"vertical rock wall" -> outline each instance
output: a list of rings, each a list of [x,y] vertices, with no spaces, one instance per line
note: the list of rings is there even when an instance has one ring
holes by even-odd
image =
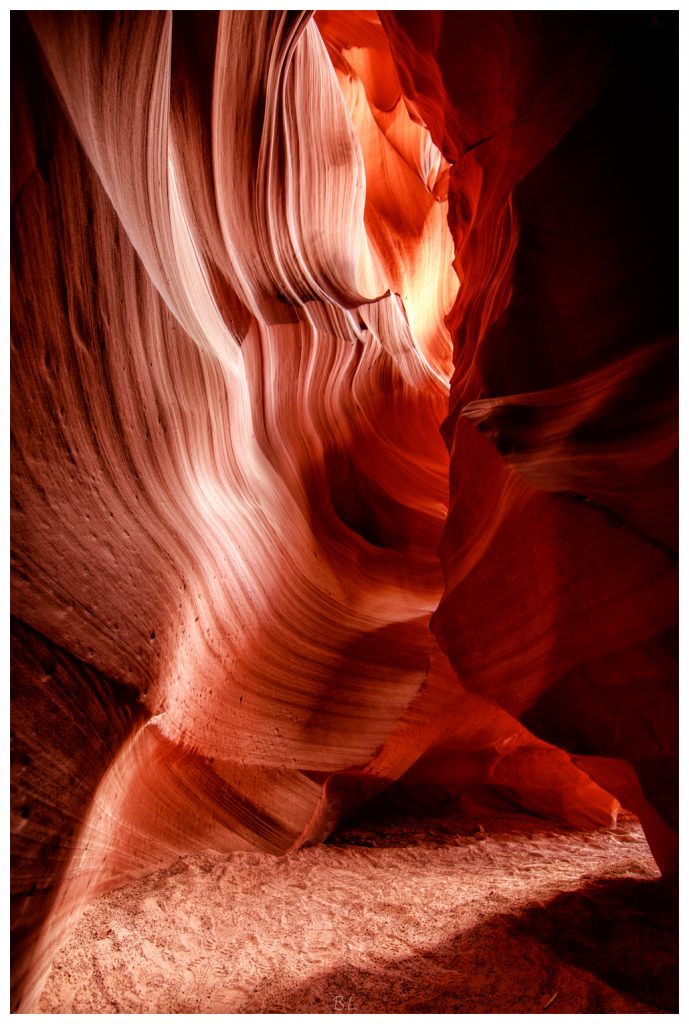
[[[676,529],[672,253],[672,19],[647,15],[519,15],[239,12],[60,13],[12,17],[12,211],[13,1009],[32,1010],[52,955],[87,899],[191,851],[253,849],[282,853],[326,837],[342,813],[400,778],[458,793],[489,786],[524,809],[585,828],[613,821],[620,801],[640,816],[659,864],[672,868],[676,822],[674,654]]]

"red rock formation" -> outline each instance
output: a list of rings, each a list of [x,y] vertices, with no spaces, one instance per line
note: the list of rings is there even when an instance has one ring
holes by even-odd
[[[601,187],[587,160],[617,159],[629,114],[601,141],[599,128],[635,75],[629,53],[611,62],[610,47],[633,37],[642,54],[662,49],[665,21],[646,48],[647,21],[492,15],[414,16],[340,13],[208,12],[13,16],[12,366],[13,624],[13,1008],[32,1010],[53,952],[87,899],[192,850],[257,849],[280,853],[326,837],[340,814],[399,778],[459,793],[490,787],[524,808],[582,827],[611,822],[620,800],[640,815],[659,862],[671,861],[674,704],[670,631],[674,621],[672,363],[666,284],[649,263],[654,226],[628,244],[636,206],[631,183],[611,204],[612,170]],[[557,182],[568,182],[572,203],[563,203]]]
[[[669,183],[675,152],[674,15],[584,16],[504,13],[462,16],[462,33],[453,33],[449,15],[383,15],[409,103],[452,163],[450,211],[461,290],[451,318],[455,342],[450,414],[442,429],[450,450],[450,509],[441,548],[446,585],[432,628],[466,687],[499,703],[541,736],[577,756],[575,762],[638,814],[659,864],[669,871],[676,865],[676,549],[676,301],[671,264],[674,238],[674,197]],[[652,213],[645,209],[641,196],[651,197]]]

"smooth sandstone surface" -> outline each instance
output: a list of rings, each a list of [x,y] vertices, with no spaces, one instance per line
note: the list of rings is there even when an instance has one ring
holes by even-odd
[[[511,805],[578,828],[611,827],[621,804],[639,817],[660,870],[676,868],[676,369],[673,199],[667,169],[673,158],[672,15],[368,12],[44,13],[12,16],[12,870],[13,1010],[35,1010],[53,957],[90,900],[185,856],[292,852],[325,839],[345,813],[394,782]]]

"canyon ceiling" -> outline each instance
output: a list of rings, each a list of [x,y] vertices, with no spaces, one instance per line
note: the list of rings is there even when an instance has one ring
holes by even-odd
[[[343,814],[394,782],[418,794],[462,796],[468,807],[510,805],[584,829],[612,823],[620,805],[638,815],[661,871],[674,872],[677,852],[677,553],[676,14],[625,12],[249,12],[46,13],[12,16],[12,1009],[33,1010],[53,954],[88,899],[193,851],[259,850],[282,854],[326,837]]]

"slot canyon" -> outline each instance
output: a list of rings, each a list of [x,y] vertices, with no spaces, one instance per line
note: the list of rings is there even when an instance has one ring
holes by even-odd
[[[568,11],[48,12],[11,14],[11,1012],[677,1012],[676,941],[678,851],[677,514],[677,12]]]

